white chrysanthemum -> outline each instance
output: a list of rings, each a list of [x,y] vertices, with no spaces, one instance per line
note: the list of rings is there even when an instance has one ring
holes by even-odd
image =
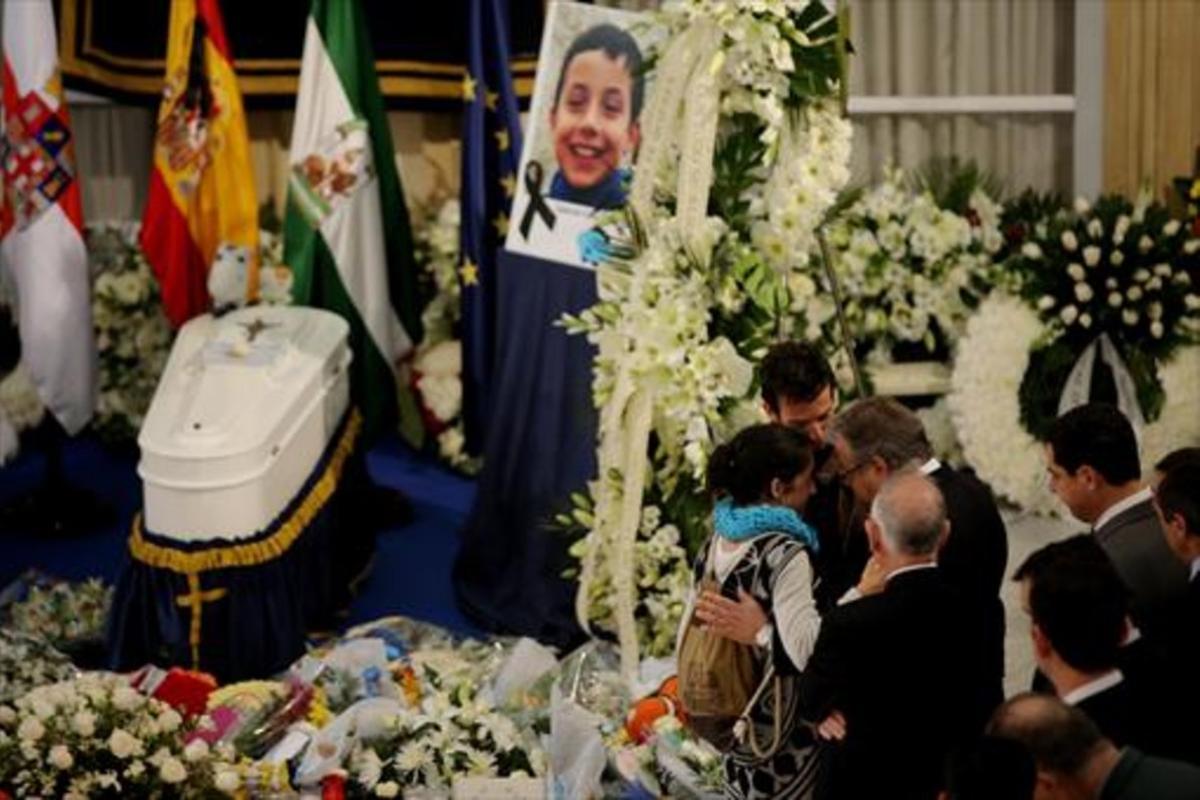
[[[237,792],[241,785],[241,780],[239,775],[235,769],[220,769],[215,773],[214,783],[215,787],[220,791],[228,795],[233,795]]]
[[[136,754],[140,754],[143,750],[141,741],[121,728],[117,728],[112,731],[108,741],[108,746],[113,755],[120,759],[126,759]]]
[[[1016,298],[998,293],[988,298],[968,321],[965,334],[960,340],[951,380],[952,388],[947,399],[966,460],[996,492],[1026,510],[1046,512],[1056,509],[1057,505],[1042,479],[1042,447],[1020,424],[1019,389],[1029,362],[1030,347],[1045,333],[1035,311]]]
[[[27,742],[35,742],[41,739],[45,733],[45,728],[41,721],[36,717],[26,717],[21,722],[17,730],[17,735],[20,740]]]
[[[398,796],[400,789],[399,784],[393,781],[378,782],[374,787],[374,796],[382,798],[394,798]]]
[[[74,764],[74,759],[68,747],[60,744],[52,747],[49,752],[49,762],[59,770],[69,770]]]
[[[1067,252],[1075,252],[1078,247],[1078,240],[1073,231],[1067,230],[1062,233],[1060,239],[1062,245]]]

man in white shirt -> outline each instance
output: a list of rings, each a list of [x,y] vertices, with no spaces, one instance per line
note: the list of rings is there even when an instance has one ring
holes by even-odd
[[[1186,569],[1176,561],[1163,536],[1160,521],[1153,507],[1151,491],[1142,484],[1137,442],[1131,425],[1116,407],[1104,404],[1089,404],[1073,409],[1056,420],[1044,447],[1050,486],[1075,517],[1088,524],[1132,596],[1132,613],[1137,626],[1151,636],[1162,636],[1172,629],[1171,610],[1182,598],[1186,589]]]

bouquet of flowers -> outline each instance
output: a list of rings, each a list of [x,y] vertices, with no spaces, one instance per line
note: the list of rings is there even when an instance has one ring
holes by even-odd
[[[525,739],[512,721],[481,700],[470,685],[463,683],[452,689],[439,691],[426,698],[418,708],[401,712],[387,722],[384,733],[373,738],[356,742],[350,757],[350,781],[347,788],[350,797],[397,797],[402,787],[421,786],[448,790],[457,776],[485,777],[538,776],[545,773],[545,757],[540,748]]]
[[[157,281],[138,244],[139,224],[89,225],[86,231],[87,247],[94,277],[92,313],[99,359],[99,395],[94,425],[101,435],[112,440],[130,440],[136,437],[167,360],[174,335],[163,313]]]
[[[0,703],[8,703],[35,687],[67,679],[74,675],[75,671],[67,656],[56,650],[44,640],[29,634],[7,629],[0,629]]]
[[[184,718],[170,706],[139,694],[121,676],[89,673],[74,679],[35,688],[9,705],[0,706],[0,787],[17,795],[69,798],[195,796],[214,792],[213,753],[204,741],[186,742],[188,731]]]
[[[999,204],[979,188],[968,195],[966,216],[939,206],[931,191],[910,191],[903,173],[893,169],[881,184],[868,190],[831,224],[829,236],[834,264],[846,296],[846,314],[859,348],[886,362],[899,350],[919,357],[945,359],[972,309],[990,288],[992,257],[1002,246]],[[839,341],[840,334],[827,321],[824,336]],[[812,314],[816,320],[828,317],[824,314]]]
[[[106,586],[97,578],[78,583],[38,580],[36,576],[27,576],[23,579],[29,584],[25,598],[13,603],[8,612],[10,629],[45,638],[56,647],[63,648],[68,646],[102,639],[113,592],[112,587]]]
[[[1136,386],[1138,404],[1147,421],[1156,419],[1165,400],[1156,371],[1182,345],[1196,342],[1200,327],[1200,239],[1178,220],[1170,218],[1167,208],[1143,196],[1133,203],[1119,196],[1105,196],[1092,205],[1080,198],[1072,212],[1053,216],[1035,228],[1010,263],[1020,278],[1021,294],[1048,327],[1047,341],[1035,349],[1021,389],[1022,420],[1034,435],[1043,434],[1057,412],[1058,394],[1081,352],[1100,336],[1105,336],[1117,350]]]

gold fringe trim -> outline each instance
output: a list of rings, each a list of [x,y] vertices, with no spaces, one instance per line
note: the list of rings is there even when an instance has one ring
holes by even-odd
[[[133,520],[129,546],[133,559],[144,564],[190,576],[207,571],[235,567],[248,567],[266,563],[282,556],[323,508],[338,486],[346,460],[352,452],[362,429],[362,417],[358,410],[354,409],[328,463],[319,478],[291,516],[270,536],[260,541],[214,547],[198,551],[186,552],[148,542],[144,537],[142,518],[140,512]]]

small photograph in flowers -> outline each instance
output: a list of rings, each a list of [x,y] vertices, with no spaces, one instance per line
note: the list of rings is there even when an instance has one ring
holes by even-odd
[[[642,14],[573,3],[553,3],[550,8],[542,42],[526,140],[519,169],[506,245],[509,250],[581,267],[593,267],[606,257],[610,236],[605,227],[625,205],[632,178],[632,164],[641,141],[641,114],[649,90],[646,66],[651,30]]]

